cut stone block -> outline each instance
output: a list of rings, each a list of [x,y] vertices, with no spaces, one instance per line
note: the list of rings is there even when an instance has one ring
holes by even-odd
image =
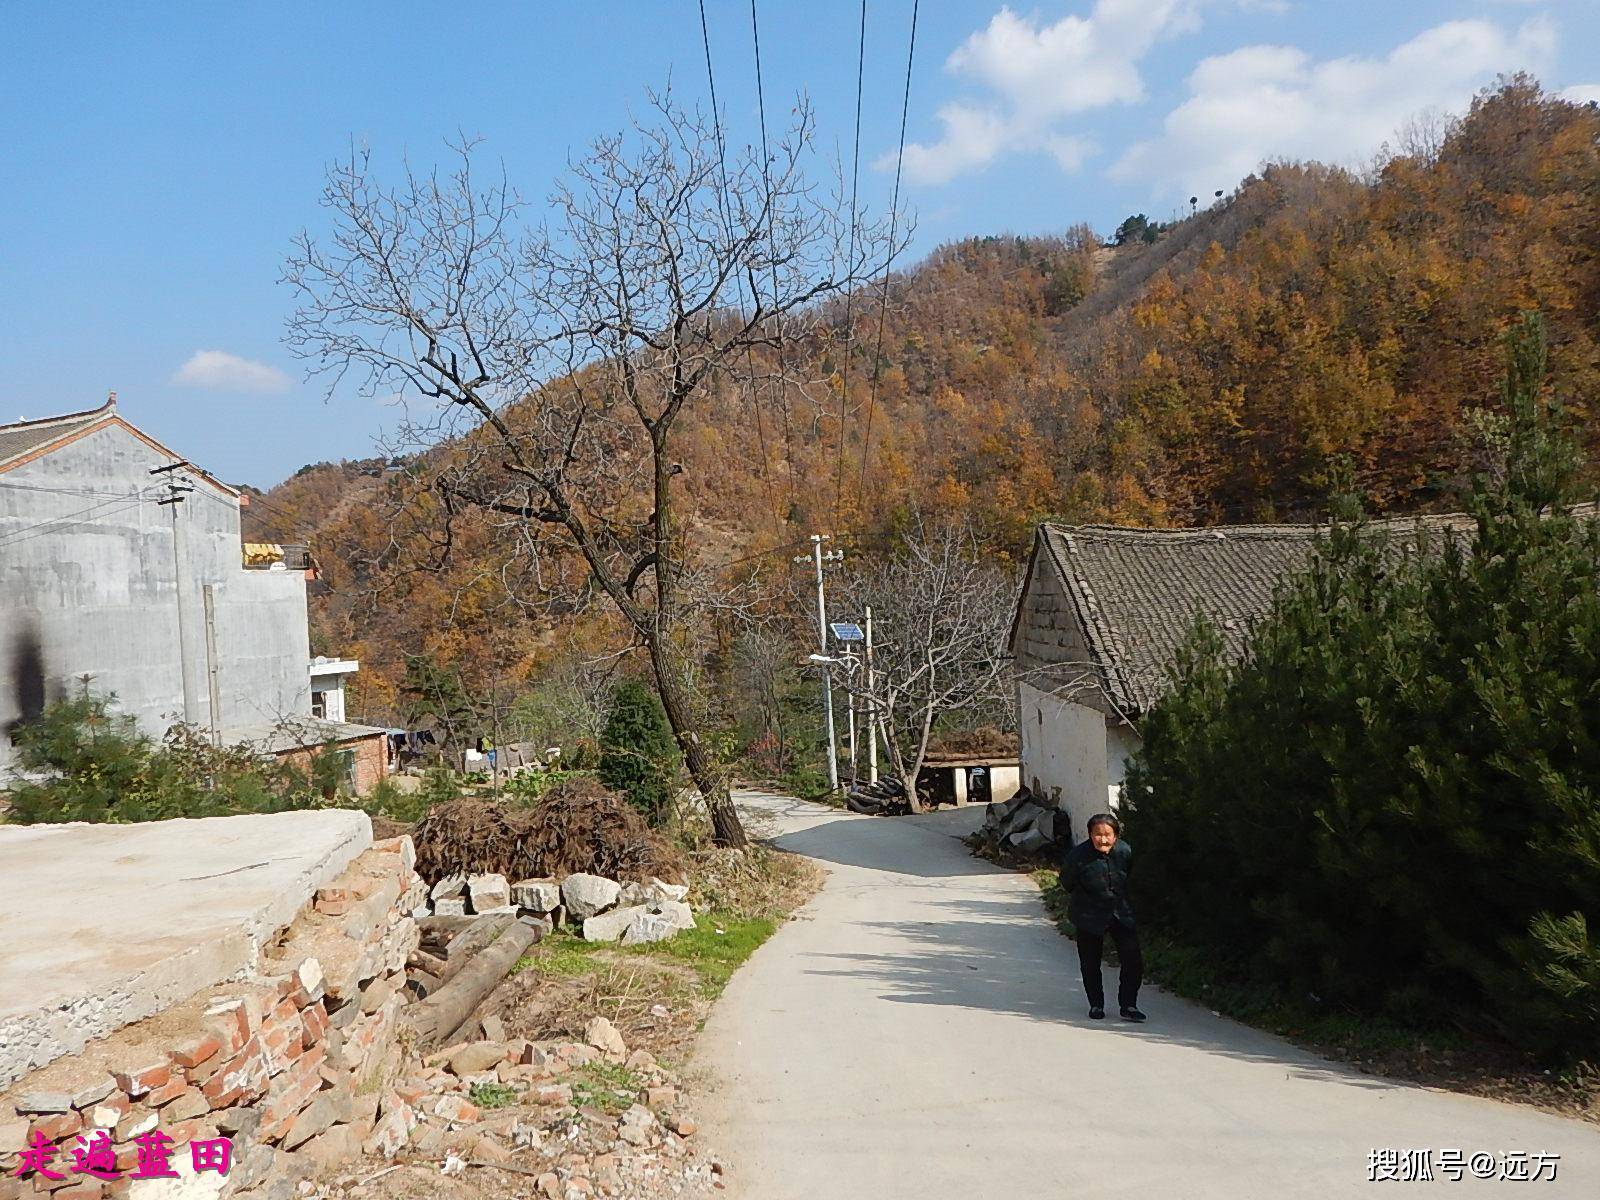
[[[587,918],[583,921],[583,938],[590,941],[616,941],[621,938],[635,919],[650,914],[649,907],[641,906],[617,909]]]
[[[658,898],[663,901],[683,901],[687,899],[689,889],[688,885],[667,883],[655,877],[651,877],[648,881],[648,886],[656,893]]]
[[[497,873],[468,875],[466,882],[467,893],[473,912],[481,914],[490,910],[506,908],[511,905],[510,889],[505,876]]]
[[[576,873],[564,879],[561,885],[562,898],[571,917],[578,920],[584,920],[600,913],[615,905],[621,892],[621,885],[611,879],[584,873]]]
[[[465,896],[467,889],[467,876],[459,873],[446,876],[435,883],[429,893],[430,899],[435,901]]]
[[[537,913],[547,913],[556,909],[561,903],[561,887],[554,879],[527,879],[511,884],[512,903]]]

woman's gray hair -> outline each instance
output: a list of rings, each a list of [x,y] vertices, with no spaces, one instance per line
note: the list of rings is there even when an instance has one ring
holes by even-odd
[[[1108,825],[1119,838],[1121,831],[1119,821],[1113,814],[1107,812],[1095,814],[1089,818],[1086,825],[1086,834],[1092,833],[1093,828],[1098,825]]]

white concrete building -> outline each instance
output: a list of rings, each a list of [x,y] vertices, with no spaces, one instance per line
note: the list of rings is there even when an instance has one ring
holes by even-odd
[[[1082,840],[1088,816],[1118,807],[1127,764],[1140,745],[1139,720],[1166,691],[1172,667],[1199,613],[1218,624],[1231,651],[1242,654],[1250,622],[1268,609],[1277,583],[1308,559],[1316,528],[1302,525],[1254,526],[1177,530],[1040,525],[1012,627],[1011,648],[1015,659],[1022,783],[1070,814],[1073,840]]]
[[[242,740],[241,732],[313,715],[305,574],[278,563],[275,569],[246,569],[240,543],[240,493],[199,470],[119,416],[114,399],[96,410],[0,426],[0,778],[13,762],[10,728],[84,686],[115,696],[117,709],[134,716],[143,731],[157,738],[178,721],[209,730],[214,719],[224,741]],[[354,725],[335,732],[339,741],[381,736],[380,731]]]
[[[319,656],[310,662],[310,713],[314,717],[334,722],[345,722],[345,689],[348,679],[359,671],[358,660],[336,659]]]

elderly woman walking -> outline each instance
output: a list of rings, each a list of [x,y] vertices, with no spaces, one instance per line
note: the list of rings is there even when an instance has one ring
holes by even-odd
[[[1128,892],[1133,849],[1120,838],[1120,826],[1115,816],[1104,812],[1089,818],[1086,839],[1067,854],[1060,875],[1061,888],[1069,894],[1069,916],[1074,926],[1083,981],[1090,1006],[1089,1018],[1104,1019],[1104,989],[1101,968],[1105,938],[1109,932],[1115,942],[1120,963],[1118,998],[1121,1017],[1138,1023],[1147,1019],[1137,1006],[1143,963]]]

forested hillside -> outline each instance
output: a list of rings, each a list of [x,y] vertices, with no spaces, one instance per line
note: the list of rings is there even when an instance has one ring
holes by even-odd
[[[881,331],[876,293],[852,298],[853,338],[840,305],[830,338],[789,349],[814,386],[790,389],[776,417],[729,391],[715,414],[688,422],[681,483],[713,565],[737,560],[786,567],[794,540],[826,528],[868,553],[914,513],[968,515],[995,556],[1019,557],[1038,519],[1160,524],[1299,519],[1319,511],[1338,463],[1348,463],[1374,507],[1389,512],[1451,508],[1497,400],[1501,332],[1525,309],[1547,315],[1553,385],[1582,420],[1600,373],[1600,111],[1545,97],[1534,82],[1519,77],[1482,96],[1456,126],[1361,175],[1312,163],[1269,166],[1215,206],[1143,240],[1109,249],[1065,212],[1059,238],[977,237],[943,247],[892,281]],[[375,461],[308,467],[247,509],[248,537],[312,542],[327,584],[315,601],[315,647],[364,659],[356,716],[388,716],[408,653],[459,666],[469,684],[525,679],[558,656],[612,641],[608,618],[554,585],[561,560],[518,557],[483,519],[445,521],[420,465]],[[1585,448],[1594,461],[1600,435],[1588,422]]]

